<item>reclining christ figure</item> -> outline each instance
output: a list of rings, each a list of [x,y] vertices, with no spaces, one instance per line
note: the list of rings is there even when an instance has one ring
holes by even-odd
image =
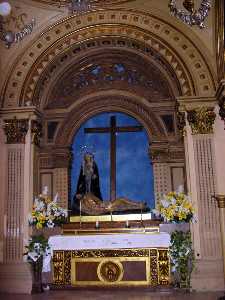
[[[91,215],[98,215],[105,214],[113,212],[125,212],[137,210],[142,210],[146,209],[146,204],[138,202],[133,201],[126,198],[119,198],[113,201],[103,201],[100,190],[98,168],[96,162],[94,161],[94,157],[92,153],[85,153],[81,167],[80,173],[77,186],[77,190],[73,200],[73,213],[81,212],[82,214]]]

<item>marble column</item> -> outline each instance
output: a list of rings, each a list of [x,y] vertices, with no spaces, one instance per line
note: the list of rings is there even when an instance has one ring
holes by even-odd
[[[221,239],[220,232],[219,211],[213,196],[215,195],[217,187],[217,175],[214,136],[214,123],[216,116],[214,109],[215,101],[208,101],[205,99],[186,99],[186,105],[184,105],[184,99],[182,99],[180,109],[185,113],[186,125],[183,132],[184,137],[188,192],[190,194],[196,213],[197,222],[191,225],[192,236],[196,259],[196,267],[192,277],[192,288],[199,290],[217,290],[224,289]]]
[[[37,116],[35,109],[29,108],[18,108],[16,109],[0,111],[0,115],[2,120],[2,124],[5,134],[5,157],[6,167],[4,171],[5,180],[4,185],[5,197],[3,206],[4,214],[3,256],[3,260],[0,267],[0,291],[6,292],[25,293],[30,293],[32,285],[31,275],[28,264],[24,262],[23,255],[29,235],[28,216],[32,206],[33,194],[33,165],[34,145],[36,136],[34,123]]]
[[[217,194],[215,197],[215,198],[217,202],[220,214],[220,228],[222,247],[223,253],[223,257],[224,275],[224,284],[225,282],[225,195]]]

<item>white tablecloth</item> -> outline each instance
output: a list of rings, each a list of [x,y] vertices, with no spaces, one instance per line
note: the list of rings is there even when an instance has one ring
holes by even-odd
[[[49,239],[49,244],[51,248],[51,254],[55,250],[93,250],[116,249],[149,248],[165,248],[169,247],[170,243],[170,235],[167,233],[152,233],[150,234],[138,233],[136,234],[118,234],[96,235],[87,235],[65,236],[60,235],[56,236],[51,236]],[[50,271],[51,256],[50,255],[44,258],[44,262],[43,271],[46,272]]]

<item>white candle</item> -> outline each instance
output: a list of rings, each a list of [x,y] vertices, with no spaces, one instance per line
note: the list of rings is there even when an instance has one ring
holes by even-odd
[[[126,227],[129,227],[129,220],[126,220]]]
[[[48,186],[44,186],[43,189],[42,194],[47,196],[48,194]]]
[[[96,224],[96,228],[100,227],[99,226],[99,221],[97,219]]]

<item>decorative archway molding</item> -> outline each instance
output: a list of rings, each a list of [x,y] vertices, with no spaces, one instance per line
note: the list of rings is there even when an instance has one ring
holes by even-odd
[[[164,82],[165,86],[160,86],[161,91],[165,90],[166,85],[167,95],[164,95],[164,100],[168,101],[169,98],[174,99],[181,94],[180,84],[175,73],[170,66],[166,62],[160,54],[146,47],[145,43],[140,43],[136,40],[127,39],[126,37],[115,37],[111,36],[104,38],[97,38],[90,41],[85,41],[78,46],[84,50],[77,53],[77,45],[72,46],[64,52],[58,55],[45,70],[40,77],[33,94],[33,104],[38,106],[42,109],[53,107],[57,108],[61,105],[65,108],[71,104],[71,101],[77,101],[80,96],[75,84],[74,77],[80,77],[89,76],[89,83],[91,83],[90,74],[96,66],[102,66],[106,60],[108,62],[107,76],[112,75],[108,67],[122,62],[124,68],[124,72],[129,71],[130,73],[134,69],[143,77],[144,73],[147,80],[154,77],[150,76],[155,73],[155,82],[153,82],[151,87],[156,85],[160,82]],[[75,97],[69,101],[66,96],[60,105],[60,94],[66,86],[73,88]],[[94,77],[93,80],[96,82],[103,80],[104,88],[113,89],[112,81],[107,84],[104,78]],[[145,86],[142,92],[147,93],[151,90]],[[130,86],[124,87],[124,90],[131,90],[131,83]],[[128,64],[133,66],[128,69],[124,67]],[[155,97],[148,96],[150,101]],[[85,70],[89,70],[89,74],[85,74]],[[162,96],[161,94],[157,101],[161,100]],[[87,45],[91,43],[91,48]],[[107,43],[107,47],[102,46]],[[95,88],[99,90],[99,86]],[[85,83],[89,86],[87,82]]]
[[[207,62],[199,50],[201,47],[195,44],[183,33],[162,20],[153,16],[139,12],[124,10],[117,11],[118,10],[105,10],[89,12],[79,16],[73,16],[66,18],[50,27],[44,32],[37,39],[21,56],[21,58],[13,65],[1,98],[5,101],[0,105],[6,107],[23,105],[27,101],[32,100],[33,92],[38,81],[47,66],[61,53],[70,47],[75,44],[79,45],[82,41],[86,41],[92,38],[106,36],[123,36],[143,42],[149,47],[158,51],[171,66],[179,79],[183,96],[188,95],[212,95],[215,89],[214,76],[212,69]]]
[[[167,133],[160,119],[147,105],[147,101],[143,98],[132,95],[127,92],[125,96],[123,91],[106,91],[104,92],[98,92],[85,97],[68,110],[70,111],[65,112],[64,116],[56,135],[54,143],[58,147],[69,147],[72,143],[74,136],[84,122],[95,115],[105,112],[119,112],[127,114],[135,118],[143,125],[147,132],[149,140],[168,141]]]

